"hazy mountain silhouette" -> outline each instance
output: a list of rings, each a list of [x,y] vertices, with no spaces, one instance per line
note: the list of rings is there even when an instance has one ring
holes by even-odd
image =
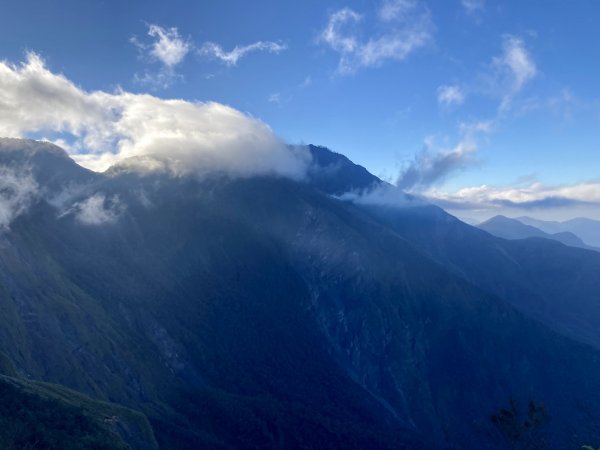
[[[546,221],[535,219],[528,217],[519,217],[516,219],[525,224],[534,226],[548,233],[571,232],[580,238],[588,245],[596,247],[600,247],[600,221],[587,218],[576,218],[562,222],[552,221]]]
[[[477,227],[495,236],[507,239],[524,239],[533,237],[549,239],[557,241],[569,246],[585,248],[592,250],[600,250],[587,245],[578,237],[573,233],[564,231],[551,234],[543,231],[530,225],[525,224],[516,219],[512,219],[501,215],[497,215],[478,225]]]

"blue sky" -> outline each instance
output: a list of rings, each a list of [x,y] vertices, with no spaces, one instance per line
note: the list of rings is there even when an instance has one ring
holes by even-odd
[[[158,98],[221,102],[262,121],[287,142],[320,144],[342,153],[405,189],[429,196],[456,214],[481,218],[501,212],[560,219],[582,214],[597,217],[600,198],[600,46],[600,3],[592,0],[565,1],[417,0],[323,1],[168,1],[79,1],[4,1],[0,24],[0,58],[13,67],[26,60],[27,51],[37,53],[51,73],[61,74],[84,91],[149,93]]]

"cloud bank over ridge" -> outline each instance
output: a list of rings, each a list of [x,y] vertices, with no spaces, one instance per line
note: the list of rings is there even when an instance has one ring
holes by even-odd
[[[426,192],[427,197],[441,206],[450,209],[481,209],[508,208],[528,210],[541,209],[564,208],[581,205],[594,206],[600,206],[600,181],[589,181],[576,184],[559,186],[546,185],[539,182],[535,182],[522,186],[496,186],[486,185],[464,188],[453,193],[449,193],[433,189]]]
[[[40,136],[61,143],[78,163],[95,171],[102,171],[115,164],[132,157],[148,157],[169,162],[176,170],[201,173],[218,171],[233,176],[247,176],[271,174],[298,179],[303,176],[308,162],[308,156],[298,150],[292,151],[274,134],[268,125],[231,107],[213,102],[193,102],[176,99],[163,99],[147,94],[137,94],[119,90],[113,93],[101,91],[87,92],[62,75],[49,70],[42,59],[34,53],[29,53],[25,61],[19,65],[0,60],[0,135],[13,137]]]

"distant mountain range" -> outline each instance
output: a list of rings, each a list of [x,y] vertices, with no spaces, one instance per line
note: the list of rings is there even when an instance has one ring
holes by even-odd
[[[0,407],[0,423],[7,427],[36,422],[34,412],[47,389],[61,392],[57,408],[88,428],[66,427],[70,430],[89,430],[95,443],[110,439],[113,448],[224,449],[304,448],[308,449],[571,448],[600,444],[600,254],[544,238],[506,240],[462,222],[435,206],[406,202],[399,206],[341,200],[345,192],[368,192],[386,185],[363,168],[324,147],[308,146],[313,163],[302,182],[273,176],[237,178],[215,174],[201,178],[118,166],[100,175],[82,168],[54,145],[32,141],[0,140],[0,217],[4,225],[0,240],[0,368],[14,398],[30,393],[33,397],[19,421]],[[60,422],[45,421],[44,438],[65,439]]]
[[[594,220],[587,218],[576,218],[562,222],[537,220],[529,217],[519,217],[516,219],[525,224],[536,227],[545,232],[548,233],[571,232],[581,238],[585,244],[596,247],[600,247],[600,221]]]
[[[600,248],[596,248],[585,244],[581,238],[569,231],[561,231],[554,233],[548,233],[531,225],[527,225],[518,219],[512,219],[504,216],[498,215],[478,225],[479,228],[499,237],[510,239],[543,238],[557,241],[569,246],[584,248],[600,251]],[[533,219],[529,219],[530,223],[537,222]]]

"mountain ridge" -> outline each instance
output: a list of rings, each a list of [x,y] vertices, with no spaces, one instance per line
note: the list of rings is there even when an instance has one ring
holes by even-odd
[[[497,215],[476,226],[498,237],[509,239],[543,238],[557,241],[569,246],[583,248],[600,251],[600,249],[587,245],[577,236],[573,233],[566,231],[561,231],[551,234],[543,231],[531,225],[527,225],[516,219],[509,218],[501,215]]]
[[[545,221],[523,216],[516,219],[525,223],[539,228],[548,233],[554,233],[564,231],[568,231],[573,233],[579,237],[588,245],[596,247],[600,247],[600,221],[582,217],[570,219],[563,222],[551,221]]]

